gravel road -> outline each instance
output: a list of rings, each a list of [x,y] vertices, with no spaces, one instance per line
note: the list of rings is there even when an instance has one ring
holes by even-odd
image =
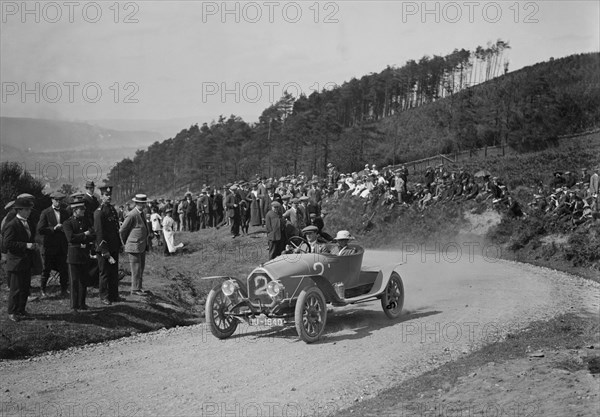
[[[309,345],[299,341],[293,328],[275,331],[266,328],[240,327],[235,336],[223,342],[215,339],[204,325],[159,331],[105,343],[51,353],[35,358],[0,363],[0,415],[65,416],[272,416],[327,415],[413,376],[420,374],[524,327],[533,320],[543,320],[565,312],[599,312],[599,284],[551,270],[479,256],[469,257],[467,249],[460,254],[447,251],[437,255],[412,247],[408,255],[398,251],[367,251],[364,264],[379,265],[393,261],[407,261],[399,269],[406,291],[404,316],[395,322],[386,318],[377,302],[335,309],[329,316],[325,335],[320,343]]]

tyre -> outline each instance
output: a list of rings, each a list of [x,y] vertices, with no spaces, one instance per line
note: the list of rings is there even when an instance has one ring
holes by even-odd
[[[231,336],[236,330],[238,324],[238,320],[232,316],[224,314],[229,311],[232,304],[230,299],[221,291],[221,286],[219,285],[213,288],[208,295],[205,307],[205,316],[211,332],[214,336],[220,339],[225,339]]]
[[[322,334],[325,327],[327,314],[326,301],[324,295],[318,287],[311,287],[302,291],[298,298],[295,309],[295,324],[298,335],[305,343],[312,343],[318,340]]]
[[[402,280],[398,273],[393,272],[386,288],[381,297],[381,304],[384,312],[388,318],[395,319],[400,316],[403,308],[404,298],[404,289]]]

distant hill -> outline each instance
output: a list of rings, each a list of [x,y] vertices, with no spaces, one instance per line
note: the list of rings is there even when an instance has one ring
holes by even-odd
[[[107,119],[87,120],[86,123],[104,128],[125,132],[133,132],[142,130],[156,132],[164,139],[172,137],[184,128],[187,128],[201,120],[203,121],[212,119],[210,116],[200,116],[196,117],[191,117],[162,120],[146,119]]]
[[[42,152],[47,152],[67,150],[120,149],[125,144],[129,147],[137,147],[144,148],[156,141],[162,139],[159,133],[148,131],[121,131],[102,128],[85,123],[27,118],[1,117],[0,122],[0,142],[3,146],[8,145],[27,151]]]

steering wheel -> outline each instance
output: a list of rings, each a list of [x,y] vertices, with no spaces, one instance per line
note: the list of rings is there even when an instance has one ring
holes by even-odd
[[[293,236],[289,238],[287,243],[295,249],[302,253],[311,253],[311,248],[308,242],[305,238],[298,236]],[[308,249],[306,250],[302,248],[301,247],[304,242],[304,247]]]

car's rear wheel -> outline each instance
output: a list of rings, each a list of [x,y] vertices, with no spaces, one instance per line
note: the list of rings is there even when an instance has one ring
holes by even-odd
[[[232,303],[230,299],[221,291],[221,284],[213,288],[208,295],[205,307],[205,316],[211,332],[214,336],[220,339],[225,339],[231,336],[237,328],[238,322],[233,316],[225,314],[230,311]]]
[[[381,304],[384,312],[388,318],[395,319],[400,316],[403,308],[404,300],[404,289],[402,280],[398,273],[393,272],[386,288],[381,297]]]
[[[311,287],[302,291],[298,298],[295,309],[295,324],[299,337],[307,343],[312,343],[318,340],[322,334],[325,328],[327,313],[325,297],[318,287]]]

